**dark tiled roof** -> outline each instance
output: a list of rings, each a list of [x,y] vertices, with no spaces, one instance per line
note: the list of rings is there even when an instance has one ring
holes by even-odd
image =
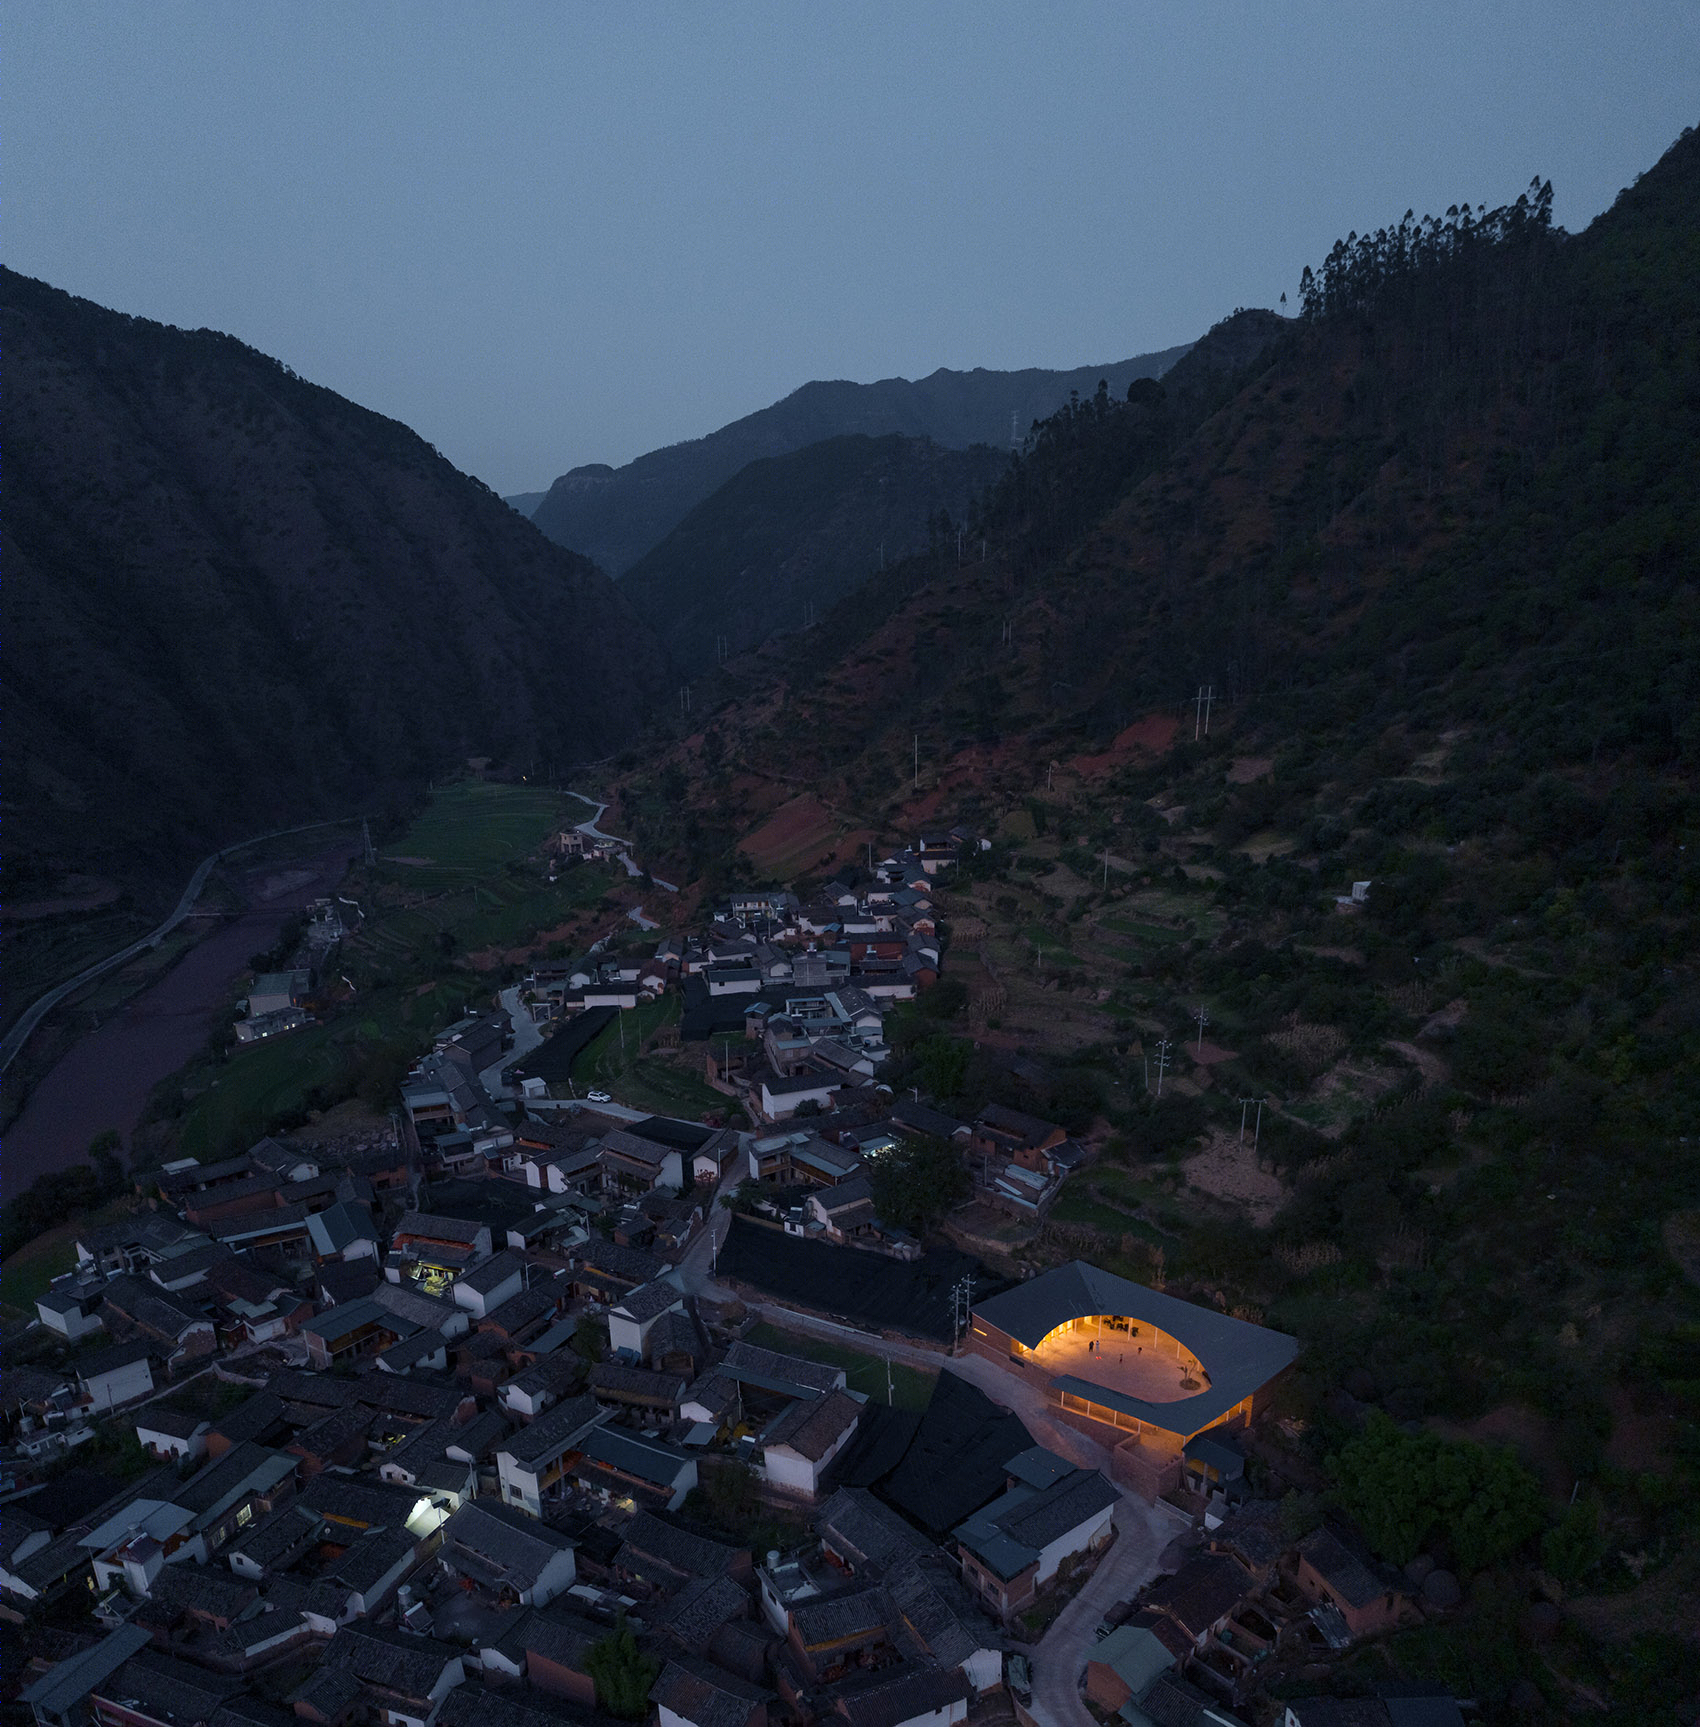
[[[1338,1597],[1354,1608],[1367,1606],[1396,1585],[1380,1576],[1368,1557],[1355,1552],[1332,1530],[1322,1527],[1300,1541],[1298,1552]]]
[[[295,1467],[295,1460],[252,1442],[244,1441],[201,1468],[170,1495],[173,1502],[198,1515],[212,1510],[239,1488],[257,1471],[271,1472],[268,1467],[277,1462]]]
[[[613,1361],[596,1364],[590,1369],[589,1382],[593,1390],[614,1399],[631,1398],[653,1399],[676,1407],[686,1388],[687,1382],[682,1375],[654,1371]]]
[[[655,1514],[639,1511],[625,1528],[625,1541],[615,1562],[622,1569],[636,1569],[627,1562],[634,1557],[657,1561],[682,1577],[715,1577],[724,1574],[743,1551],[689,1531]]]
[[[176,1438],[191,1439],[207,1425],[204,1418],[174,1409],[156,1402],[137,1411],[135,1420],[138,1428]]]
[[[1299,1727],[1390,1727],[1390,1718],[1386,1705],[1378,1698],[1361,1698],[1318,1697],[1289,1701],[1288,1708]]]
[[[932,1549],[933,1544],[865,1488],[846,1488],[839,1489],[821,1506],[815,1517],[815,1531],[858,1571],[870,1566],[879,1572],[909,1556]]]
[[[501,1450],[523,1465],[557,1454],[564,1448],[578,1430],[587,1428],[603,1415],[593,1396],[587,1393],[561,1403],[550,1409],[529,1425],[516,1430],[501,1446]]]
[[[441,1727],[616,1727],[611,1718],[589,1714],[582,1708],[538,1691],[514,1690],[498,1692],[486,1684],[467,1683],[452,1689],[442,1703],[437,1719]]]
[[[403,1697],[424,1702],[448,1663],[457,1659],[461,1651],[450,1645],[361,1623],[341,1627],[326,1647],[321,1658],[321,1668],[344,1668],[363,1683]]]
[[[1001,1649],[1004,1642],[945,1559],[938,1553],[905,1561],[887,1579],[886,1588],[909,1630],[942,1667],[959,1667],[980,1649]]]
[[[555,1313],[555,1304],[551,1296],[540,1289],[522,1290],[489,1311],[478,1323],[478,1327],[513,1338],[539,1324]]]
[[[361,1695],[360,1680],[349,1667],[342,1665],[327,1665],[321,1663],[290,1696],[290,1703],[304,1703],[316,1714],[327,1720],[335,1720],[353,1705]]]
[[[1176,1673],[1163,1673],[1157,1678],[1139,1700],[1137,1708],[1157,1727],[1201,1727],[1199,1723],[1222,1719],[1221,1715],[1207,1716],[1203,1711],[1220,1707],[1203,1692]]]
[[[614,1310],[640,1323],[654,1318],[683,1302],[683,1293],[674,1285],[662,1278],[635,1288],[620,1300]]]
[[[635,1286],[652,1281],[663,1269],[664,1261],[654,1254],[642,1249],[625,1247],[613,1242],[592,1240],[575,1250],[577,1263]]]
[[[344,1526],[353,1525],[403,1527],[419,1496],[409,1488],[368,1477],[343,1476],[326,1472],[315,1476],[300,1496],[300,1504]]]
[[[284,1506],[242,1532],[224,1549],[225,1555],[240,1553],[263,1571],[285,1561],[316,1538],[324,1523],[317,1512],[299,1502]]]
[[[731,1620],[745,1617],[750,1611],[750,1596],[728,1575],[705,1578],[692,1578],[654,1619],[678,1642],[690,1652],[701,1655],[724,1624]]]
[[[1098,1471],[1080,1470],[1050,1486],[1000,1520],[1004,1533],[1038,1550],[1117,1503],[1120,1494]]]
[[[485,1575],[521,1591],[529,1590],[547,1565],[574,1544],[553,1528],[499,1503],[472,1501],[458,1509],[443,1528],[442,1552],[450,1564],[469,1558],[475,1575]]]
[[[602,1135],[602,1149],[630,1161],[640,1163],[651,1168],[659,1168],[669,1155],[676,1155],[676,1149],[627,1131],[616,1129]]]
[[[684,1659],[669,1659],[650,1693],[650,1700],[697,1727],[743,1727],[755,1709],[769,1699],[772,1694],[707,1662]]]
[[[76,1375],[86,1383],[91,1379],[114,1372],[150,1358],[153,1347],[145,1340],[138,1340],[112,1344],[80,1357],[76,1364]]]
[[[847,1392],[836,1390],[819,1399],[795,1402],[779,1416],[763,1436],[764,1448],[782,1447],[793,1451],[811,1463],[819,1463],[859,1420],[862,1405]]]
[[[504,1248],[489,1259],[462,1275],[457,1283],[477,1293],[488,1294],[497,1288],[501,1283],[519,1273],[523,1279],[523,1262],[512,1249]]]
[[[766,1389],[779,1389],[818,1395],[829,1392],[837,1387],[843,1374],[843,1369],[739,1341],[733,1344],[716,1371],[726,1377],[756,1384]]]
[[[482,1413],[461,1427],[451,1429],[447,1436],[447,1444],[466,1453],[475,1461],[492,1454],[510,1431],[509,1423],[494,1409]]]
[[[166,1565],[150,1586],[150,1599],[182,1612],[198,1612],[213,1617],[233,1619],[258,1599],[260,1591],[256,1585],[221,1567],[193,1564]]]
[[[878,1631],[892,1624],[897,1616],[892,1599],[884,1588],[874,1586],[801,1602],[790,1609],[791,1623],[805,1648],[833,1644]]]
[[[474,1222],[421,1211],[408,1211],[399,1221],[393,1233],[398,1237],[405,1235],[416,1236],[426,1240],[456,1243],[469,1246],[476,1243],[482,1226]]]
[[[1257,1500],[1246,1504],[1225,1519],[1210,1538],[1213,1548],[1241,1556],[1254,1570],[1262,1570],[1274,1564],[1290,1544],[1280,1530],[1280,1507],[1275,1501]]]
[[[1192,1558],[1170,1577],[1160,1579],[1145,1592],[1144,1606],[1165,1613],[1196,1640],[1218,1621],[1234,1611],[1250,1592],[1252,1586],[1244,1570],[1225,1556],[1211,1555]]]
[[[225,1699],[243,1688],[240,1680],[215,1676],[168,1655],[149,1650],[134,1656],[102,1683],[97,1685],[91,1694],[173,1727],[190,1727],[209,1720]]]
[[[391,1570],[414,1552],[416,1539],[403,1529],[369,1530],[353,1541],[329,1573],[342,1588],[365,1595],[376,1587]]]
[[[573,1670],[582,1670],[582,1661],[588,1649],[607,1635],[607,1627],[592,1623],[553,1604],[545,1610],[532,1610],[521,1616],[499,1641],[498,1647],[513,1657],[534,1652],[540,1658]]]
[[[912,1443],[887,1480],[886,1497],[928,1530],[939,1531],[955,1526],[1001,1491],[1009,1459],[1032,1448],[1034,1440],[1018,1417],[994,1404],[981,1389],[954,1374],[941,1372]]]
[[[904,1669],[895,1677],[882,1677],[873,1684],[840,1693],[835,1710],[852,1727],[896,1727],[919,1716],[944,1710],[972,1696],[972,1687],[962,1672],[918,1665]]]

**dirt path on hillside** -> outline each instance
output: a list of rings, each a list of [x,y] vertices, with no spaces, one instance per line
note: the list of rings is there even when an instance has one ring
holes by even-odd
[[[1258,1227],[1270,1224],[1286,1197],[1286,1188],[1271,1171],[1259,1165],[1249,1133],[1243,1146],[1237,1134],[1216,1133],[1205,1149],[1185,1162],[1182,1167],[1189,1184],[1200,1191],[1243,1208]]]

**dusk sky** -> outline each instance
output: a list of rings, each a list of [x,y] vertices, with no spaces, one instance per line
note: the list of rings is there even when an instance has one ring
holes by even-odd
[[[1457,202],[1512,200],[1536,173],[1553,178],[1558,221],[1580,229],[1700,114],[1700,7],[1669,4],[1412,5],[906,4],[896,5],[192,4],[10,0],[0,38],[7,263],[127,313],[228,331],[318,382],[406,423],[499,491],[541,489],[567,468],[702,434],[815,378],[919,377],[937,368],[1096,364],[1191,339],[1238,305],[1273,305],[1340,235]]]

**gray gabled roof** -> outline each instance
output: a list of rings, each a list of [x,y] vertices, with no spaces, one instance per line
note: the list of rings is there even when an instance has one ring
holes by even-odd
[[[524,1263],[512,1249],[504,1248],[482,1264],[463,1274],[457,1282],[478,1293],[487,1295],[516,1274],[523,1276]]]
[[[733,1344],[715,1372],[722,1376],[794,1397],[818,1397],[840,1387],[845,1381],[844,1370],[796,1356],[781,1353],[740,1340]]]
[[[1058,1376],[1052,1387],[1138,1418],[1164,1430],[1190,1436],[1212,1424],[1295,1360],[1299,1346],[1295,1338],[1162,1293],[1077,1260],[976,1304],[972,1315],[1032,1348],[1067,1320],[1096,1315],[1121,1315],[1173,1337],[1198,1357],[1212,1383],[1195,1395],[1155,1404],[1076,1375]]]
[[[1039,1560],[1041,1551],[1051,1542],[1090,1521],[1119,1500],[1119,1492],[1097,1471],[1080,1470],[1040,1491],[1019,1485],[956,1527],[955,1537],[999,1577],[1010,1581]]]
[[[764,1706],[773,1694],[729,1673],[710,1662],[675,1658],[668,1660],[650,1693],[650,1700],[695,1727],[743,1727],[758,1706]]]
[[[20,1701],[35,1708],[39,1715],[58,1716],[66,1712],[152,1640],[149,1630],[127,1623],[110,1632],[102,1641],[59,1662],[20,1693]]]
[[[932,1550],[933,1544],[899,1515],[863,1487],[844,1487],[835,1492],[820,1508],[815,1517],[815,1531],[859,1570],[871,1565],[877,1572],[916,1554]]]
[[[607,1419],[609,1413],[598,1406],[594,1397],[587,1393],[558,1404],[528,1425],[517,1429],[499,1448],[499,1454],[509,1455],[523,1467],[558,1455],[578,1440],[594,1426]]]
[[[504,1583],[522,1591],[532,1588],[547,1565],[574,1545],[571,1539],[543,1523],[505,1505],[474,1500],[458,1509],[443,1528],[442,1552],[451,1564],[469,1559],[471,1573]]]
[[[585,1436],[582,1446],[585,1456],[638,1480],[672,1489],[688,1464],[695,1465],[686,1453],[668,1444],[642,1437],[628,1429],[600,1425]]]
[[[115,1343],[82,1357],[76,1364],[77,1377],[86,1385],[94,1379],[117,1371],[149,1358],[153,1347],[144,1338],[127,1342]]]
[[[640,1324],[682,1303],[684,1299],[683,1291],[663,1277],[637,1287],[623,1297],[611,1311],[623,1315]]]

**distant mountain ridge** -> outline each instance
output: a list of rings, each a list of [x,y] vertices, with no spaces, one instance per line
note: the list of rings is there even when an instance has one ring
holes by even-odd
[[[622,593],[653,626],[676,667],[688,674],[716,665],[722,651],[732,655],[823,614],[881,568],[927,546],[930,526],[943,512],[960,522],[977,496],[997,479],[1009,461],[1008,452],[981,444],[955,451],[923,438],[853,434],[816,442],[798,451],[752,462],[697,507],[629,571],[620,584]]]
[[[1187,344],[1109,364],[1064,370],[938,370],[922,380],[888,379],[865,385],[842,380],[805,383],[781,401],[699,438],[650,452],[617,469],[603,464],[585,464],[558,478],[531,516],[540,530],[558,543],[588,556],[620,578],[704,500],[751,461],[788,454],[826,439],[848,435],[925,437],[950,450],[981,444],[1007,448],[1076,393],[1089,396],[1101,378],[1119,396],[1136,377],[1159,377],[1189,350]]]
[[[8,869],[95,866],[127,875],[170,872],[215,844],[288,822],[376,807],[387,792],[405,796],[459,755],[562,764],[599,757],[628,740],[666,679],[654,639],[600,569],[548,542],[480,482],[456,470],[412,431],[308,382],[229,335],[171,328],[110,310],[0,269],[7,394],[5,582]]]

